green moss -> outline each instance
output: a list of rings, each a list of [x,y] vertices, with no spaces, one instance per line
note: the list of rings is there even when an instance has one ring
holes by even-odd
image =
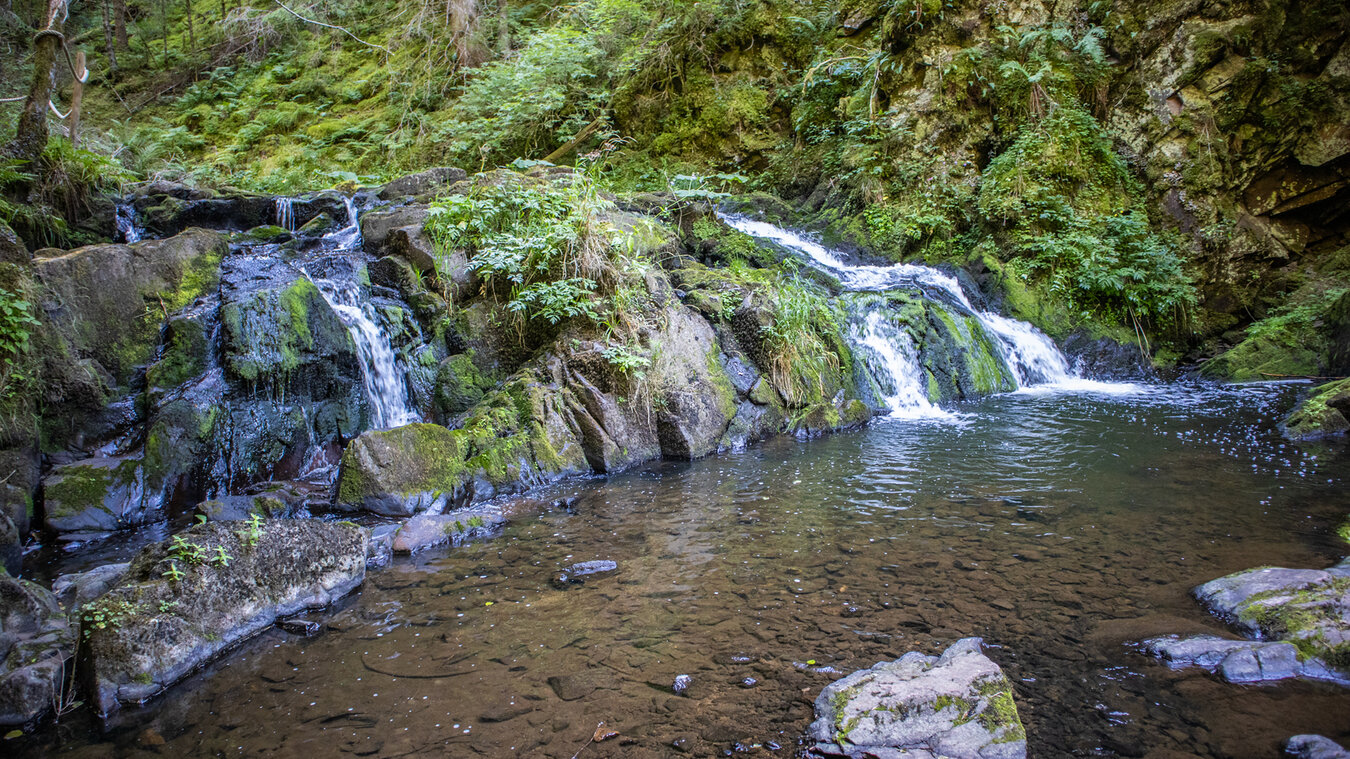
[[[104,498],[114,481],[116,471],[99,467],[85,466],[73,466],[62,469],[59,481],[48,480],[45,487],[47,512],[49,517],[62,517],[75,515],[90,507],[102,508]]]

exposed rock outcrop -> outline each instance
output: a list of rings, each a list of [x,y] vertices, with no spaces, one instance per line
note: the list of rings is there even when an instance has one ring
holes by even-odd
[[[1297,440],[1307,440],[1333,436],[1343,436],[1350,432],[1350,378],[1323,385],[1314,389],[1284,420],[1283,427],[1288,436]]]
[[[230,646],[272,625],[277,619],[330,604],[364,581],[369,532],[357,525],[306,520],[267,521],[255,529],[247,522],[217,522],[198,526],[143,549],[132,562],[122,582],[80,611],[95,706],[104,713],[151,698]]]
[[[869,669],[856,672],[825,687],[815,701],[816,720],[809,729],[813,755],[852,757],[912,757],[916,759],[1009,759],[1026,757],[1026,735],[1014,704],[1011,686],[998,665],[983,655],[979,638],[966,638],[950,646],[940,657],[911,652],[894,662],[882,662]]]
[[[1286,743],[1284,749],[1286,755],[1298,759],[1350,759],[1350,752],[1332,740],[1320,735],[1305,735],[1292,736]]]

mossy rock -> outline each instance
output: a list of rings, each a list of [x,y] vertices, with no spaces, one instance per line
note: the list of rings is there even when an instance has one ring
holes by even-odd
[[[220,262],[227,251],[227,239],[219,233],[198,229],[190,229],[172,238],[125,245],[94,245],[36,261],[35,272],[43,287],[42,308],[45,318],[69,345],[72,356],[93,359],[121,385],[129,381],[136,368],[149,362],[157,345],[161,320],[218,287]]]
[[[135,557],[122,581],[102,597],[81,607],[81,632],[95,707],[102,713],[149,699],[235,644],[265,629],[279,618],[332,603],[361,584],[365,576],[368,530],[353,524],[312,520],[277,520],[255,527],[246,522],[216,522],[195,526],[167,541],[148,545]]]
[[[1350,433],[1350,378],[1325,384],[1316,388],[1285,418],[1283,425],[1286,435],[1294,439],[1305,440]]]
[[[360,365],[356,347],[349,332],[312,281],[302,276],[282,286],[251,291],[223,304],[220,310],[224,363],[231,376],[248,386],[266,390],[279,396],[324,397],[340,393],[342,387],[353,380],[360,381]]]
[[[460,354],[446,359],[439,364],[436,375],[434,394],[435,410],[439,419],[448,421],[467,411],[482,399],[486,393],[494,384],[489,376],[484,374],[474,363],[470,354]]]
[[[130,528],[158,518],[158,503],[148,501],[145,492],[145,479],[140,460],[133,458],[92,458],[55,468],[43,481],[42,498],[46,526],[55,532],[65,534],[99,533]]]

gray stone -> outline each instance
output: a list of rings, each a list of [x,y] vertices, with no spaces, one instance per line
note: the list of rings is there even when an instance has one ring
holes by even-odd
[[[1170,635],[1145,640],[1140,644],[1145,653],[1160,658],[1174,668],[1196,666],[1218,674],[1228,682],[1243,683],[1272,682],[1292,678],[1314,679],[1350,685],[1350,680],[1314,656],[1300,660],[1299,650],[1289,642],[1234,640],[1206,635],[1183,637]]]
[[[67,663],[74,650],[74,631],[53,594],[30,582],[12,577],[6,572],[0,572],[0,725],[22,725],[42,716],[59,700],[65,680]]]
[[[392,559],[394,539],[401,526],[393,523],[377,525],[371,528],[371,538],[367,550],[367,568],[387,566]]]
[[[828,756],[869,757],[893,756],[914,759],[1016,759],[1026,756],[1025,731],[1017,714],[1010,685],[999,666],[982,654],[979,638],[966,638],[952,645],[940,657],[911,652],[894,662],[882,662],[826,686],[815,702],[816,721],[809,728],[809,738],[815,741],[812,753]]]
[[[467,178],[467,173],[462,169],[454,167],[438,167],[395,179],[383,186],[378,193],[378,197],[383,200],[391,200],[402,197],[426,195],[436,190],[447,187]]]
[[[218,522],[195,526],[169,540],[144,547],[132,562],[122,582],[82,609],[81,618],[94,703],[99,713],[107,714],[123,704],[145,702],[234,644],[271,626],[276,620],[330,604],[361,584],[365,576],[368,530],[352,524],[311,520],[279,520],[267,522],[256,533],[243,523]]]
[[[419,514],[411,518],[400,528],[394,537],[392,549],[395,553],[409,554],[433,547],[445,545],[458,546],[477,539],[482,539],[493,536],[506,521],[499,511],[482,508],[460,510],[446,514]]]
[[[584,582],[586,577],[601,574],[606,574],[616,571],[618,566],[616,562],[608,560],[594,560],[571,565],[554,578],[554,584],[562,588],[572,584],[580,584]]]
[[[130,566],[129,562],[104,565],[84,572],[59,575],[54,582],[52,590],[59,602],[70,612],[75,612],[82,605],[99,597],[121,580]]]
[[[1284,746],[1284,750],[1287,755],[1299,759],[1350,759],[1350,752],[1332,740],[1320,735],[1305,734],[1291,737]]]
[[[63,540],[79,540],[95,534],[125,529],[144,524],[159,518],[158,503],[147,499],[143,472],[139,458],[119,457],[96,457],[57,467],[43,480],[45,524]]]

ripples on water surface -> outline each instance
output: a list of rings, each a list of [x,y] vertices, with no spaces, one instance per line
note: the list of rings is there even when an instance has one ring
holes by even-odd
[[[1236,686],[1197,672],[1173,672],[1128,650],[1125,642],[1154,634],[1222,631],[1186,594],[1197,583],[1259,564],[1323,567],[1342,555],[1333,528],[1350,507],[1343,485],[1350,459],[1342,449],[1282,442],[1270,422],[1292,402],[1293,388],[1269,384],[1238,389],[1115,387],[1108,393],[1023,392],[960,406],[954,422],[879,421],[866,429],[807,442],[785,440],[689,464],[664,463],[605,480],[569,484],[562,492],[579,495],[576,512],[526,513],[498,540],[405,560],[370,574],[362,591],[328,616],[330,631],[311,641],[268,632],[143,710],[129,710],[98,740],[78,719],[46,733],[26,748],[79,756],[140,755],[574,756],[602,720],[623,737],[585,747],[580,756],[793,755],[819,689],[834,677],[917,648],[932,654],[963,635],[982,635],[1014,684],[1033,756],[1277,756],[1283,739],[1307,731],[1350,740],[1350,692],[1323,685]],[[549,582],[564,565],[591,559],[615,559],[620,571],[565,591]],[[683,696],[669,690],[680,673],[693,677]]]

